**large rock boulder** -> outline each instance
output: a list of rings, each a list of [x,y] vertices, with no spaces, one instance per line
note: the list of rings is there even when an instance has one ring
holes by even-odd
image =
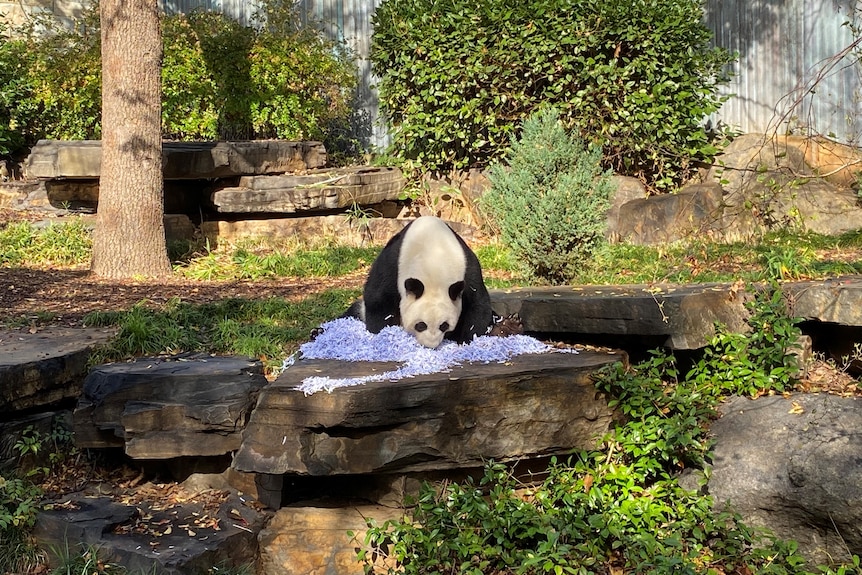
[[[632,226],[628,220],[628,216],[621,216],[621,208],[629,202],[646,199],[648,195],[645,185],[638,179],[631,177],[614,175],[612,192],[610,199],[610,207],[607,214],[607,225],[605,236],[610,241],[618,242],[623,240],[624,236],[630,235]]]
[[[781,396],[764,397],[753,400],[738,397],[728,400],[721,409],[722,416],[710,428],[714,439],[713,462],[708,488],[717,505],[730,507],[741,514],[747,524],[770,528],[780,537],[797,541],[801,551],[813,565],[848,559],[850,554],[862,554],[862,461],[859,448],[862,443],[862,402],[861,398],[801,394],[785,398]]]
[[[509,461],[565,453],[574,448],[590,448],[607,430],[613,416],[603,396],[597,394],[591,376],[599,368],[624,359],[624,354],[584,353],[521,354],[504,363],[468,364],[452,368],[450,372],[422,375],[397,381],[374,382],[305,395],[297,389],[304,379],[324,373],[331,378],[357,377],[394,369],[394,364],[303,360],[289,368],[261,393],[233,462],[237,470],[275,475],[288,473],[319,476],[388,473],[481,467],[486,460]]]
[[[759,229],[791,225],[824,234],[836,235],[862,227],[862,208],[854,191],[846,187],[841,187],[820,176],[820,167],[809,165],[808,160],[814,161],[815,154],[807,154],[795,140],[791,146],[785,137],[772,137],[760,134],[746,134],[734,139],[716,161],[707,176],[707,182],[718,182],[725,190],[725,205],[721,228],[728,239],[745,239]]]
[[[862,165],[862,151],[859,147],[840,143],[821,136],[799,136],[789,135],[784,138],[786,143],[802,153],[807,164],[813,168],[822,177],[829,182],[844,188],[849,188],[858,185],[858,175]]]
[[[93,369],[84,382],[83,393],[74,414],[77,446],[88,448],[122,447],[130,457],[145,460],[158,460],[192,456],[208,457],[225,455],[239,448],[241,433],[259,391],[267,382],[260,362],[246,358],[198,356],[191,358],[143,358],[132,362],[102,365]]]
[[[613,207],[608,216],[608,237],[612,240],[651,245],[670,242],[698,235],[726,241],[746,240],[754,234],[773,228],[792,227],[829,235],[837,235],[862,227],[862,206],[856,193],[851,187],[856,185],[855,177],[862,155],[857,148],[840,145],[821,138],[771,137],[761,134],[745,134],[734,139],[716,160],[703,182],[685,185],[677,193],[632,199]]]
[[[636,244],[648,245],[668,243],[697,236],[713,236],[717,230],[716,222],[720,220],[723,206],[723,191],[719,185],[706,183],[686,186],[676,194],[666,194],[632,200],[618,207],[617,221],[611,223],[617,227],[615,235],[621,240]]]
[[[117,332],[115,328],[77,328],[47,327],[32,332],[16,330],[0,331],[0,412],[7,414],[17,411],[31,411],[38,408],[46,408],[70,400],[75,400],[80,393],[83,379],[87,373],[89,357],[93,350],[113,338]]]

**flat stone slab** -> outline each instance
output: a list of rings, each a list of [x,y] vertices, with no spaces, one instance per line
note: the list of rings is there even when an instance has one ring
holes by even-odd
[[[405,179],[400,169],[383,167],[360,167],[326,170],[312,170],[302,174],[247,176],[240,178],[238,186],[225,186],[210,194],[210,200],[218,213],[293,213],[305,211],[348,208],[354,205],[362,206],[398,199],[405,185]]]
[[[850,326],[862,326],[862,276],[847,276],[819,281],[808,281],[783,284],[782,289],[787,294],[790,305],[790,311],[792,316],[810,320],[816,320]]]
[[[80,394],[83,380],[87,373],[89,356],[95,347],[106,343],[117,334],[116,328],[78,328],[46,327],[32,333],[18,330],[0,331],[0,412],[7,413],[48,406],[76,397]]]
[[[504,363],[462,365],[450,371],[395,381],[369,383],[306,395],[296,389],[305,378],[323,373],[332,378],[355,377],[393,369],[395,364],[347,362],[331,360],[301,360],[281,374],[277,380],[262,390],[232,464],[237,470],[271,474],[291,473],[318,476],[346,474],[388,473],[480,467],[490,459],[508,461],[565,453],[578,448],[591,448],[608,429],[613,415],[604,397],[596,391],[591,375],[603,367],[627,359],[624,353],[581,352],[519,355]]]
[[[322,143],[314,141],[300,142],[279,140],[233,142],[163,142],[163,169],[165,179],[203,179],[291,172],[325,167],[327,160],[326,150]],[[101,140],[68,141],[52,140],[39,140],[24,163],[24,173],[27,179],[99,179],[101,162]]]
[[[240,433],[256,400],[258,390],[267,384],[260,361],[237,357],[206,357],[188,358],[144,358],[130,362],[100,365],[93,369],[85,380],[82,395],[73,415],[77,446],[86,448],[123,447],[129,457],[148,460],[168,459],[185,456],[220,456],[237,449],[240,443]]]
[[[744,303],[753,296],[729,283],[680,285],[566,286],[489,290],[494,310],[501,316],[519,312],[526,332],[550,336],[595,335],[657,337],[660,345],[676,350],[703,348],[715,334],[715,324],[721,324],[731,331],[742,332],[748,329],[746,321],[749,315]],[[846,276],[833,279],[782,283],[781,288],[787,299],[789,314],[793,317],[862,328],[862,276]]]
[[[129,493],[114,497],[96,497],[77,492],[64,497],[62,503],[40,512],[33,533],[43,548],[63,549],[79,543],[96,547],[102,560],[122,565],[130,572],[157,574],[202,573],[209,571],[212,566],[223,564],[237,567],[254,562],[257,549],[257,534],[270,516],[246,506],[237,495],[215,492],[199,494],[153,492],[148,499]]]
[[[493,309],[500,315],[519,313],[526,332],[552,335],[559,334],[575,334],[637,336],[650,336],[665,340],[664,345],[671,349],[695,349],[705,346],[715,333],[715,323],[722,324],[735,331],[745,331],[748,313],[744,305],[744,293],[734,290],[730,284],[585,286],[568,286],[506,289],[490,291]]]

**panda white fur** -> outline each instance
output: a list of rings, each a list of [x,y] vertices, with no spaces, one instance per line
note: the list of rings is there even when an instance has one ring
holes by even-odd
[[[370,332],[377,333],[386,326],[399,325],[415,336],[424,347],[435,348],[446,338],[461,343],[470,342],[475,336],[485,334],[493,322],[493,313],[478,259],[463,240],[444,221],[432,216],[424,216],[415,220],[390,239],[372,265],[363,290],[363,299],[352,306],[344,315],[361,318]]]

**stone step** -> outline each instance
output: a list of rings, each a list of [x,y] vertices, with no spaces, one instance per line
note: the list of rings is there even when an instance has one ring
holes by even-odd
[[[303,211],[347,208],[356,205],[371,205],[385,201],[398,199],[405,185],[405,178],[399,169],[386,167],[359,167],[322,170],[312,170],[303,174],[248,176],[240,178],[238,185],[221,187],[210,195],[210,200],[218,213],[294,213]]]
[[[206,179],[290,172],[321,168],[326,165],[327,157],[325,148],[321,142],[309,141],[262,140],[264,141],[168,142],[163,143],[163,171],[166,180]],[[95,140],[66,141],[54,140],[40,140],[32,149],[23,166],[24,174],[27,179],[98,179],[100,175],[101,159],[101,141]]]

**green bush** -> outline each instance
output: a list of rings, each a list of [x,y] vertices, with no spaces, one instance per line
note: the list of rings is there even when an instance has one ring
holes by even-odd
[[[798,325],[802,319],[788,317],[786,297],[775,279],[770,285],[755,292],[755,297],[745,304],[750,313],[747,322],[751,332],[745,334],[719,330],[706,347],[702,358],[694,365],[687,378],[699,384],[724,390],[728,393],[755,395],[764,390],[782,392],[790,389],[801,368],[797,360],[801,349],[799,341],[802,333]]]
[[[252,75],[258,95],[250,110],[252,123],[256,132],[267,137],[321,139],[325,134],[330,148],[342,143],[343,131],[348,130],[353,95],[356,84],[356,73],[351,55],[340,45],[332,44],[313,28],[298,25],[298,17],[292,3],[286,4],[277,0],[268,0],[264,5],[267,26],[259,32],[251,55]]]
[[[214,139],[218,137],[219,118],[218,103],[218,88],[215,80],[208,72],[207,64],[197,32],[192,27],[188,18],[181,16],[171,16],[163,19],[162,33],[164,50],[162,66],[162,119],[163,133],[167,138],[179,140]]]
[[[604,166],[620,173],[638,177],[657,189],[666,189],[692,175],[698,161],[707,161],[716,153],[701,123],[722,103],[716,89],[724,80],[721,69],[732,60],[725,51],[710,46],[710,33],[702,23],[701,3],[697,0],[670,0],[666,2],[635,2],[620,0],[536,0],[515,3],[505,0],[384,0],[375,12],[371,59],[379,84],[381,107],[391,123],[394,152],[420,161],[433,171],[486,165],[500,156],[519,123],[545,103],[557,106],[568,124],[577,125],[584,140],[604,146]]]
[[[163,18],[162,127],[165,138],[196,140],[271,138],[330,140],[330,134],[340,139],[350,120],[351,104],[356,83],[355,67],[351,56],[312,27],[300,28],[298,15],[289,0],[267,0],[259,5],[255,18],[266,25],[244,26],[221,14],[203,11]],[[96,3],[69,30],[52,21],[26,29],[16,30],[15,39],[0,36],[0,64],[6,63],[0,75],[0,101],[8,105],[0,111],[0,153],[15,151],[33,144],[39,138],[76,139],[99,139],[101,134],[101,66],[99,12]]]
[[[7,25],[0,23],[0,155],[6,155],[23,147],[27,138],[25,131],[31,120],[32,116],[30,96],[33,90],[28,72],[31,58],[25,41],[8,36]]]
[[[547,109],[528,118],[524,123],[520,140],[514,141],[507,155],[508,165],[493,163],[489,177],[492,187],[481,197],[480,204],[492,226],[497,227],[504,243],[510,247],[516,259],[526,267],[525,272],[540,280],[556,283],[566,283],[588,262],[593,251],[602,242],[612,185],[608,174],[601,171],[600,160],[601,153],[597,146],[586,146],[563,126],[556,110]]]
[[[35,112],[29,116],[29,124],[20,126],[28,136],[27,146],[42,138],[71,139],[97,139],[101,137],[101,83],[99,10],[97,3],[85,11],[70,30],[57,22],[45,18],[40,21],[38,26],[26,30],[26,41],[31,65],[25,74],[32,88],[31,96],[18,104]]]

